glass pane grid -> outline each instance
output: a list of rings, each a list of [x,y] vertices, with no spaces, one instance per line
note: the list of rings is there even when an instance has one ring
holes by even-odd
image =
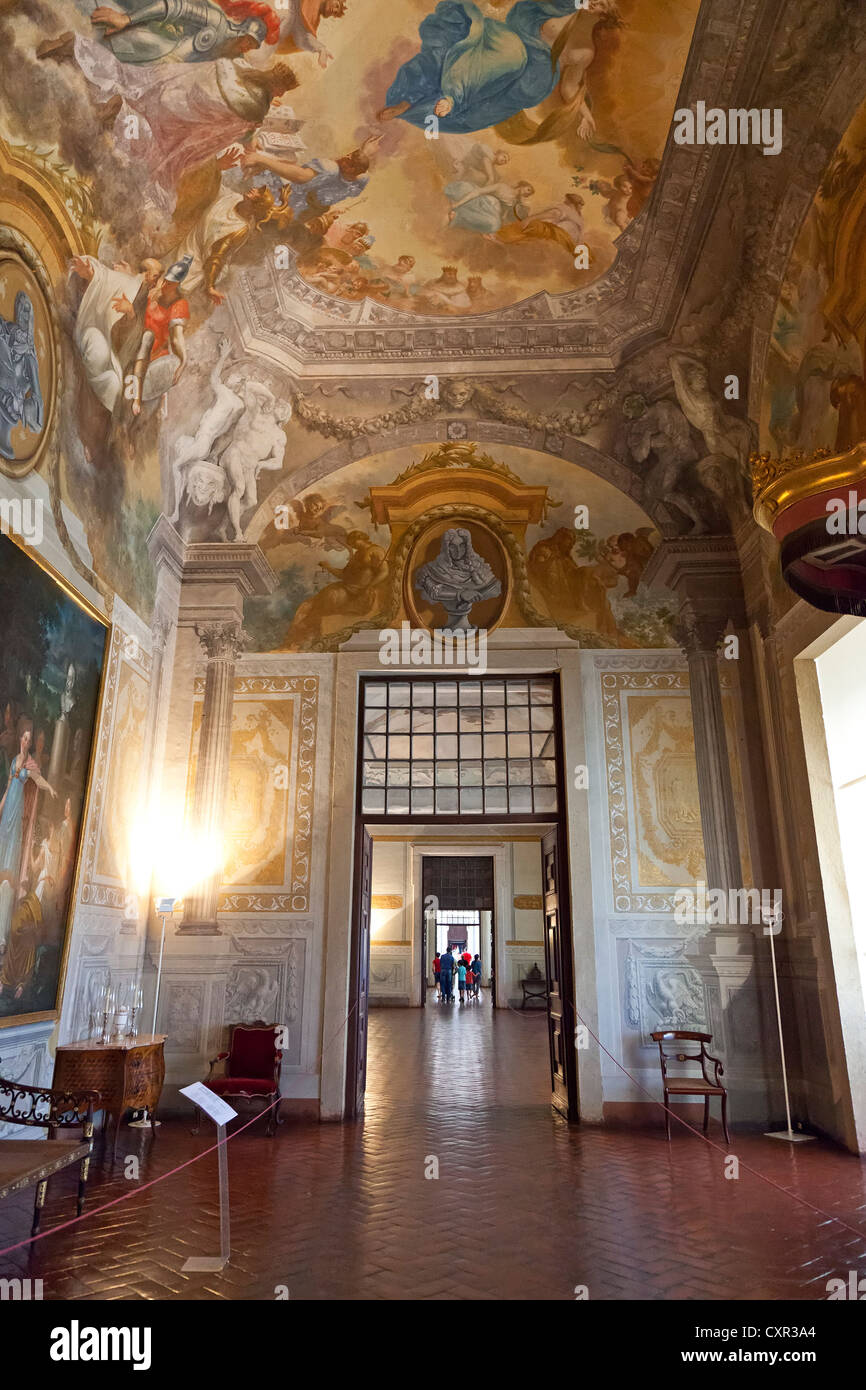
[[[553,707],[553,683],[551,678],[377,682],[365,684],[362,718],[362,812],[371,815],[506,815],[551,814],[557,811],[556,737]]]

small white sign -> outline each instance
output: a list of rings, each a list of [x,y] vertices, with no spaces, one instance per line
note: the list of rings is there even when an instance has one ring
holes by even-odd
[[[184,1095],[214,1120],[216,1124],[221,1126],[227,1124],[229,1120],[236,1118],[238,1112],[233,1109],[202,1082],[196,1082],[180,1090],[180,1094]]]

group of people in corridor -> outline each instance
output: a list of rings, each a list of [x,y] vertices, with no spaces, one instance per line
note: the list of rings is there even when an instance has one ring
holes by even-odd
[[[455,978],[457,983],[459,1002],[464,1003],[472,999],[479,1000],[482,968],[479,955],[464,951],[456,960],[450,947],[440,955],[438,951],[433,961],[433,970],[437,991],[437,998],[442,1002],[453,1003]]]

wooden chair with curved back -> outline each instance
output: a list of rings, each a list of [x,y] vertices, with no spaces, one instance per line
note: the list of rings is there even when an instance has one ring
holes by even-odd
[[[725,1071],[722,1062],[708,1053],[706,1045],[712,1041],[712,1035],[704,1032],[676,1030],[659,1030],[651,1034],[659,1049],[664,1095],[666,1135],[669,1142],[671,1136],[670,1123],[669,1096],[704,1096],[704,1113],[703,1132],[707,1132],[709,1121],[709,1109],[711,1097],[718,1096],[721,1102],[721,1120],[726,1142],[730,1143],[727,1121],[727,1091],[720,1079]],[[701,1076],[668,1074],[667,1065],[669,1061],[685,1062],[690,1061],[701,1063]],[[665,1043],[692,1042],[700,1043],[700,1049],[696,1054],[682,1051],[665,1051]],[[712,1079],[707,1073],[707,1063],[712,1063],[714,1068]]]

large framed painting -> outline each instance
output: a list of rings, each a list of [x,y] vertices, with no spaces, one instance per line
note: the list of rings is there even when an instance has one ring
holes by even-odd
[[[9,536],[0,533],[0,613],[3,619],[0,646],[0,999],[0,1027],[58,1017],[61,1004],[82,829],[84,823],[109,630],[107,624],[45,564]]]

